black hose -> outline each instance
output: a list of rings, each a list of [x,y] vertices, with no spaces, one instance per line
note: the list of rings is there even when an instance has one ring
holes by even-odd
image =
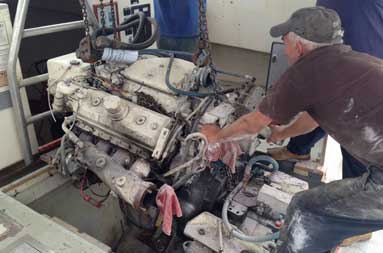
[[[125,31],[132,28],[138,24],[137,31],[131,43],[126,43],[114,40],[107,38],[108,44],[110,45],[105,45],[102,47],[110,47],[114,49],[131,50],[141,50],[149,47],[157,40],[158,30],[158,25],[154,19],[147,17],[142,13],[140,12],[131,16],[119,26],[115,28],[100,28],[96,30],[93,34],[94,41],[101,36],[105,37],[114,33],[114,32],[118,32]],[[148,21],[152,26],[152,32],[150,37],[146,40],[142,42],[136,42],[141,36],[145,29],[144,28]]]
[[[174,56],[174,58],[181,59],[187,61],[192,62],[192,60],[193,54],[188,52],[180,51],[167,50],[159,49],[144,49],[139,51],[139,55],[152,55],[160,57],[166,57],[170,58],[170,57]]]
[[[96,32],[93,33],[93,37],[96,38],[100,36],[108,36],[114,33],[115,32],[119,32],[127,30],[133,26],[139,24],[139,20],[135,20],[123,25],[118,26],[120,27],[112,28],[100,28],[94,31]]]
[[[153,29],[150,39],[149,37],[146,41],[138,43],[121,43],[123,47],[120,49],[131,50],[139,50],[144,49],[149,47],[155,42],[156,42],[158,34],[158,25],[154,19],[150,18],[146,18],[145,20],[146,20],[152,24]],[[135,34],[138,35],[138,34],[139,33]]]
[[[137,34],[133,37],[132,42],[134,43],[138,41],[136,40],[138,40],[140,36],[143,31],[144,25],[147,21],[145,20],[146,18],[145,14],[141,12],[137,13],[137,14],[139,17],[139,22],[138,27],[136,33]]]
[[[142,31],[144,22],[146,17],[144,13],[140,12],[130,16],[119,25],[114,28],[107,28],[105,27],[96,29],[93,34],[94,37],[97,37],[101,35],[107,36],[112,34],[115,32],[125,31],[132,27],[134,25],[138,25],[136,36],[133,38],[132,42],[136,41],[138,36]]]

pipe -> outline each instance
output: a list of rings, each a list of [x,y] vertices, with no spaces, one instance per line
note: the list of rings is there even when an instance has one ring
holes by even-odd
[[[46,111],[32,116],[26,119],[26,124],[28,125],[33,123],[44,119],[50,116],[51,116],[51,111],[49,110],[50,111]],[[58,113],[54,111],[53,111],[53,113]]]
[[[15,116],[16,129],[18,133],[21,148],[25,165],[32,164],[33,158],[29,136],[26,126],[26,123],[24,111],[20,94],[20,88],[17,83],[17,78],[16,67],[19,50],[21,41],[23,34],[25,23],[27,13],[29,4],[29,0],[19,0],[14,21],[13,31],[12,38],[12,42],[9,49],[9,56],[7,70],[7,75],[9,88]]]
[[[115,193],[126,202],[128,203],[136,209],[144,208],[144,199],[155,194],[156,187],[152,182],[145,181],[132,171],[126,169],[120,165],[105,153],[97,149],[95,145],[89,142],[85,142],[84,147],[78,150],[78,154],[82,154],[83,159],[82,160],[87,166],[87,168],[97,175],[98,178],[102,181]]]
[[[231,225],[228,219],[228,208],[230,204],[230,203],[236,194],[242,189],[243,185],[242,181],[236,187],[229,195],[225,201],[222,210],[222,217],[223,223],[230,233],[235,237],[241,240],[249,242],[258,243],[269,241],[276,240],[279,238],[279,232],[274,233],[263,236],[264,237],[250,236],[245,234],[240,230]]]
[[[40,153],[44,153],[48,152],[52,150],[58,146],[59,146],[61,142],[61,138],[57,138],[59,139],[56,139],[50,142],[38,147],[38,152]]]
[[[62,143],[65,137],[67,136],[74,144],[76,146],[80,148],[84,148],[85,145],[84,142],[71,131],[74,126],[76,117],[76,115],[75,114],[68,117],[65,117],[64,121],[62,124],[62,130],[63,130],[65,134],[62,139]],[[72,125],[70,127],[66,126],[70,123],[72,123]]]
[[[80,21],[75,21],[51,25],[36,27],[24,30],[23,37],[24,38],[26,38],[38,36],[52,33],[61,32],[70,30],[79,29],[83,28],[84,26],[83,20],[78,20]]]
[[[29,78],[23,79],[20,82],[19,87],[24,87],[36,84],[41,82],[48,81],[49,77],[48,73],[44,73],[46,74],[43,74],[35,76]]]
[[[190,140],[201,140],[201,142],[199,146],[199,153],[192,159],[185,163],[178,166],[177,167],[170,170],[163,175],[163,177],[166,177],[174,174],[179,171],[187,168],[191,166],[195,162],[201,159],[203,159],[203,157],[206,151],[208,142],[206,137],[200,133],[192,133],[187,136],[184,141],[185,143]]]

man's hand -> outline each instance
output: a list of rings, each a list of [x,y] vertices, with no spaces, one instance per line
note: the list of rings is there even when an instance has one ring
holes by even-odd
[[[277,143],[278,143],[284,140],[285,139],[284,132],[284,127],[279,126],[275,125],[269,125],[270,131],[271,129],[271,134],[267,140],[268,142]]]
[[[206,125],[202,126],[201,131],[207,138],[209,143],[215,143],[225,141],[232,141],[236,138],[245,136],[254,135],[258,133],[272,122],[272,119],[258,111],[244,115],[231,124],[221,129],[214,125]]]
[[[218,138],[218,133],[221,129],[217,126],[213,124],[209,124],[207,125],[203,125],[200,130],[201,133],[206,136],[207,139],[209,144],[216,143],[219,141]]]

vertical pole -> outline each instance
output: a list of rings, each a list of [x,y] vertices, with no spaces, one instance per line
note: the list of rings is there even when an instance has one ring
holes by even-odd
[[[7,71],[8,83],[15,117],[16,127],[21,147],[25,165],[28,165],[32,163],[33,159],[30,141],[29,136],[27,129],[24,111],[22,102],[20,94],[20,90],[17,81],[17,77],[16,68],[19,51],[24,29],[26,17],[29,5],[29,0],[19,0],[13,26],[12,40],[10,45],[8,62]]]

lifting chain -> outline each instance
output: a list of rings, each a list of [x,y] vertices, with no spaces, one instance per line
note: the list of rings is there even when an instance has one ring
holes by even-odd
[[[81,52],[82,54],[86,54],[86,58],[91,60],[87,61],[91,63],[91,70],[94,75],[95,73],[95,66],[97,59],[92,53],[90,49],[92,48],[92,39],[90,33],[90,27],[88,17],[86,2],[88,0],[81,0],[80,2],[83,19],[85,30],[85,37],[80,43],[80,47],[87,49],[87,50]],[[105,6],[103,2],[103,0],[99,0],[100,5],[100,16],[99,20],[101,25],[101,28],[104,29],[106,28],[105,12]],[[114,39],[117,39],[115,16],[114,4],[113,0],[110,0],[109,4],[111,9],[111,15],[114,37]]]
[[[199,37],[200,35],[199,42],[199,48],[203,50],[205,50],[206,56],[207,64],[210,64],[212,61],[210,47],[209,43],[208,30],[206,12],[206,7],[204,3],[204,0],[198,0],[199,16]]]
[[[115,40],[119,39],[117,38],[116,25],[115,16],[114,1],[112,0],[110,0],[111,13],[112,23],[113,31],[114,29],[113,36]]]
[[[99,4],[100,8],[100,20],[101,28],[103,29],[107,28],[105,26],[106,23],[105,22],[105,10],[104,12],[105,7],[103,3],[103,0],[99,0],[100,6]]]
[[[206,12],[207,8],[205,0],[198,0],[199,18],[198,16],[199,22],[199,36],[198,51],[194,54],[194,58],[193,60],[197,67],[202,67],[207,66],[211,68],[210,78],[215,86],[215,82],[216,72],[213,63],[212,55],[211,50],[211,46],[209,42],[208,28],[207,21],[207,17]]]
[[[113,30],[113,35],[114,39],[117,39],[116,25],[115,18],[114,1],[115,0],[111,0],[109,1],[111,20],[112,24],[111,24],[114,31]],[[101,26],[103,29],[106,28],[105,10],[105,6],[103,2],[103,0],[99,0],[100,4],[100,20]]]
[[[88,15],[86,6],[86,2],[84,2],[88,0],[81,0],[81,7],[83,18],[84,25],[85,29],[85,40],[83,40],[83,43],[89,43],[90,45],[91,41],[90,32],[90,28],[88,19]],[[91,71],[94,75],[95,73],[95,64],[93,63],[91,63]]]
[[[89,30],[90,31],[89,27],[88,16],[86,8],[86,4],[85,1],[87,0],[81,0],[81,7],[83,19],[85,30],[85,35],[86,37],[90,36]]]

